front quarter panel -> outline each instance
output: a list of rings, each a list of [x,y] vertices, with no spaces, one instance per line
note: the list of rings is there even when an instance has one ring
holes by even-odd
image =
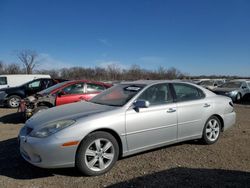
[[[60,139],[63,138],[63,139],[68,138],[66,139],[70,141],[73,140],[82,141],[86,136],[92,132],[100,130],[104,130],[104,129],[113,131],[114,132],[119,136],[122,142],[123,149],[127,150],[127,145],[125,135],[125,114],[123,110],[120,109],[114,110],[108,112],[104,112],[97,114],[77,119],[75,124],[55,134],[56,138]]]

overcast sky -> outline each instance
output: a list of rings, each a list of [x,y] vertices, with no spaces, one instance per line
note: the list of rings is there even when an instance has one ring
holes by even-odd
[[[0,0],[0,59],[6,63],[18,62],[13,51],[23,49],[34,49],[40,54],[40,68],[57,68],[75,66],[83,66],[87,67],[102,66],[114,63],[126,68],[133,64],[137,64],[146,69],[155,69],[159,66],[170,67],[175,67],[192,75],[211,74],[250,76],[250,0],[244,0],[129,0],[91,0],[87,1],[59,0]]]

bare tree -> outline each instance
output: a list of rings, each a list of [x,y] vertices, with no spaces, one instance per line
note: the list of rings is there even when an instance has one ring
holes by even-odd
[[[23,64],[27,74],[32,74],[33,70],[37,65],[38,63],[37,61],[38,55],[35,51],[31,50],[22,50],[18,52],[17,55],[18,58]]]
[[[5,69],[5,72],[8,74],[17,74],[21,73],[21,69],[19,65],[14,63],[7,65]]]

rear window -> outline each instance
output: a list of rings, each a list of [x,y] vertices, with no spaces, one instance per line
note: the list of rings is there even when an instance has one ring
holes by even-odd
[[[7,85],[7,77],[0,77],[0,85]]]
[[[106,88],[101,85],[89,83],[87,83],[87,93],[98,92],[102,92],[100,91],[106,90],[104,89]]]
[[[185,84],[173,84],[176,95],[178,101],[184,101],[195,100],[200,99],[205,97],[205,94],[199,89],[191,85]]]

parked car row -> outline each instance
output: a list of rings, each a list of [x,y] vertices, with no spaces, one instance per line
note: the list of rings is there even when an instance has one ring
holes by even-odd
[[[2,106],[6,106],[6,105],[11,108],[16,108],[19,106],[21,99],[23,99],[40,91],[50,87],[58,83],[65,81],[64,79],[58,79],[44,78],[40,78],[28,82],[19,86],[13,87],[4,88],[0,89],[0,105]]]
[[[42,110],[61,105],[80,101],[88,101],[95,96],[104,90],[112,86],[111,84],[107,84],[100,82],[96,82],[85,80],[77,80],[73,81],[67,81],[59,83],[53,86],[41,91],[34,95],[28,97],[24,100],[21,101],[20,107],[20,111],[25,113],[26,120],[34,114]]]
[[[218,80],[214,79],[212,80],[207,80],[201,81],[201,82],[197,84],[200,85],[210,90],[219,95],[222,95],[230,97],[234,102],[240,102],[246,95],[250,95],[250,80],[245,80],[241,79],[233,80],[223,83],[223,81],[222,80]]]
[[[0,102],[11,107],[18,107],[28,120],[20,131],[18,138],[21,156],[28,162],[38,167],[47,168],[76,167],[85,175],[96,176],[107,172],[112,168],[119,157],[127,156],[151,149],[187,140],[200,139],[206,144],[213,144],[218,140],[221,133],[233,125],[236,117],[231,98],[217,95],[213,92],[219,91],[224,95],[239,99],[237,93],[242,97],[247,93],[248,83],[240,80],[225,83],[221,80],[204,80],[198,85],[181,81],[162,81],[146,80],[116,83],[115,85],[85,80],[77,80],[71,81],[59,79],[40,78],[28,82],[20,86],[5,88],[0,90]],[[225,86],[231,88],[222,93]],[[210,91],[205,88],[215,91]]]
[[[0,89],[11,87],[16,87],[24,84],[35,79],[42,78],[51,78],[50,75],[38,74],[10,74],[8,75],[0,75]]]

